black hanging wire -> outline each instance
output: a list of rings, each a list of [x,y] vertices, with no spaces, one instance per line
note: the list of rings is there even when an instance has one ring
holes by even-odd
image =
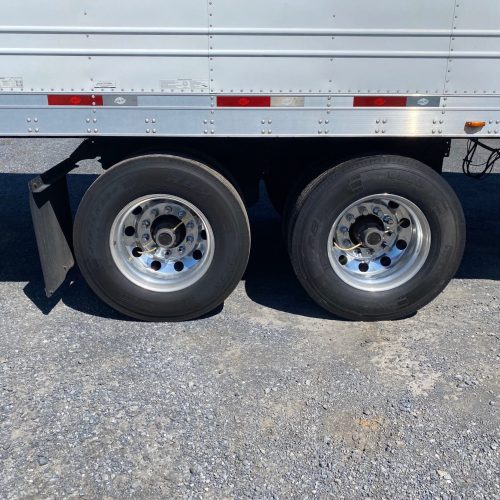
[[[470,139],[467,144],[467,153],[463,160],[463,171],[468,177],[476,179],[481,179],[489,175],[492,171],[497,161],[500,161],[500,148],[494,148],[487,145],[477,139]],[[474,163],[474,159],[477,152],[478,147],[486,150],[490,152],[490,154],[486,161],[479,163]]]

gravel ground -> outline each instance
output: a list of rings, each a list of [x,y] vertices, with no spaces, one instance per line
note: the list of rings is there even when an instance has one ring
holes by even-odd
[[[437,300],[408,320],[370,324],[346,322],[331,318],[311,302],[296,282],[279,238],[279,221],[265,199],[251,210],[255,247],[246,277],[221,309],[208,318],[183,324],[145,324],[126,320],[98,301],[75,272],[72,282],[51,300],[45,299],[27,204],[27,182],[34,174],[64,158],[76,144],[73,140],[0,140],[0,255],[0,498],[61,498],[75,496],[90,498],[500,498],[499,458],[500,224],[500,174],[477,183],[458,174],[464,144],[455,143],[445,174],[463,200],[470,228],[465,260],[456,278]],[[70,178],[74,204],[93,178],[95,165],[89,162]]]

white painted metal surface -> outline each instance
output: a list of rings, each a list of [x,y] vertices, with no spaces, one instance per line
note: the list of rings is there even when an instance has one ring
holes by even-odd
[[[100,3],[87,0],[18,0],[2,4],[0,23],[0,136],[86,136],[90,135],[171,136],[447,136],[500,136],[500,27],[500,2],[496,0],[378,0],[314,0],[255,0],[250,3],[237,0],[109,0]],[[286,99],[273,101],[272,107],[251,105],[244,107],[218,106],[217,95],[241,96],[279,96]],[[407,96],[406,105],[355,107],[354,96]],[[96,105],[49,105],[48,95],[77,95],[96,96]],[[465,121],[485,121],[485,126],[472,129],[465,127]]]

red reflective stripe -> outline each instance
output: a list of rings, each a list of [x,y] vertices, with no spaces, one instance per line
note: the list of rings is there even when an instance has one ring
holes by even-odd
[[[354,107],[406,107],[407,103],[407,96],[361,96],[359,97],[354,97]]]
[[[271,96],[217,96],[217,106],[220,107],[271,107]]]
[[[48,104],[54,106],[103,106],[103,97],[100,95],[91,96],[93,95],[48,95]]]

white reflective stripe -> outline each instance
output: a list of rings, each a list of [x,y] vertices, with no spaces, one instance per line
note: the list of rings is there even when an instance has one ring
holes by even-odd
[[[271,97],[271,107],[305,107],[305,97],[280,96]]]

